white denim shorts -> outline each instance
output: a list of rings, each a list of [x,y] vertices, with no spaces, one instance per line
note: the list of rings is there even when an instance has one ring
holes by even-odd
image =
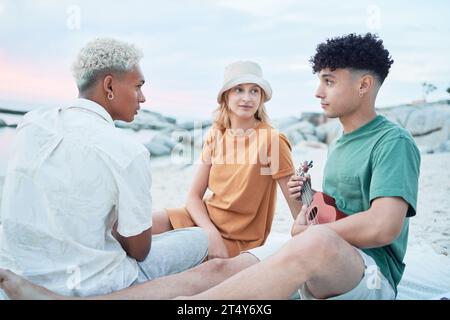
[[[138,284],[161,277],[181,272],[194,267],[203,262],[208,253],[208,238],[206,233],[199,227],[186,228],[178,229],[155,235],[152,238],[152,243],[150,253],[144,261],[138,263],[139,270],[138,277],[134,284]]]
[[[394,300],[396,296],[394,290],[389,282],[381,272],[373,258],[365,253],[361,249],[354,247],[361,256],[364,262],[365,268],[364,275],[358,285],[351,290],[343,294],[326,299],[328,300]],[[258,260],[262,261],[278,251],[287,241],[274,241],[274,242],[266,244],[260,247],[245,251],[255,256]],[[291,297],[291,299],[312,300],[317,300],[309,291],[305,284],[300,288]]]

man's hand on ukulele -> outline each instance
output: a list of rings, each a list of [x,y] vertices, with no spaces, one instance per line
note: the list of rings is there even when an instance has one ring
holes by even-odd
[[[302,193],[302,190],[303,186],[306,182],[306,181],[310,180],[310,176],[309,174],[305,174],[305,176],[300,176],[293,174],[287,184],[289,195],[292,199],[300,200],[300,197]]]
[[[291,236],[294,237],[294,236],[299,234],[304,231],[308,228],[308,225],[306,223],[306,216],[307,206],[305,205],[303,205],[301,210],[299,214],[297,216],[295,220],[291,229]]]

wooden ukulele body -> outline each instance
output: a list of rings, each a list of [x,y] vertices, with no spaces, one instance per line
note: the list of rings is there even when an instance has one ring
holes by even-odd
[[[307,209],[306,216],[306,222],[308,225],[313,224],[320,224],[332,222],[346,217],[347,215],[336,208],[335,199],[328,195],[322,192],[314,192],[313,199],[311,203]]]

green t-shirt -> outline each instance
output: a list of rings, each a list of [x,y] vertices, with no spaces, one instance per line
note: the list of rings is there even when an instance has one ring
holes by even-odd
[[[373,200],[379,197],[402,197],[409,205],[407,215],[400,235],[394,242],[387,246],[362,250],[373,258],[379,267],[381,272],[389,281],[395,290],[402,276],[405,265],[403,261],[406,251],[408,235],[409,217],[414,216],[416,212],[416,208],[420,162],[420,154],[412,137],[406,130],[389,121],[384,117],[378,114],[372,121],[352,132],[341,136],[330,148],[324,174],[323,191],[334,198],[338,209],[349,215],[370,209]]]

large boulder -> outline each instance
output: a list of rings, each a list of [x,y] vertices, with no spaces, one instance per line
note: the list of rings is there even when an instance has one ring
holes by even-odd
[[[166,132],[160,131],[152,137],[150,141],[143,144],[149,151],[152,156],[160,156],[169,155],[178,142],[174,140],[170,132]]]
[[[209,132],[211,128],[211,126],[207,126],[209,127],[205,127],[200,130],[194,130],[193,139],[193,145],[197,148],[203,148],[203,145],[207,135]]]
[[[178,129],[174,130],[171,134],[173,140],[183,145],[191,145],[197,148],[202,148],[204,140],[205,140],[206,136],[210,130],[211,126],[212,125],[203,127],[201,126],[197,126],[191,130],[184,130]]]
[[[0,175],[0,209],[1,207],[2,196],[4,181],[4,177]],[[1,213],[0,215],[0,229],[1,227]]]
[[[327,137],[327,133],[324,127],[325,126],[320,125],[315,128],[315,136],[317,137],[318,141],[322,142],[326,142]]]
[[[283,132],[289,127],[299,122],[300,120],[300,118],[291,116],[292,117],[287,117],[278,119],[271,121],[272,126],[277,129]]]
[[[286,133],[285,133],[291,145],[294,146],[301,142],[306,140],[306,139],[305,135],[298,131],[290,131]]]
[[[315,129],[314,125],[309,122],[303,120],[289,126],[281,131],[286,135],[292,145],[295,145],[301,141],[319,141],[315,135]]]
[[[439,102],[437,103],[433,103],[415,106],[402,106],[386,109],[379,110],[380,113],[385,115],[387,118],[403,127],[411,133],[420,149],[424,152],[441,152],[446,150],[446,144],[450,139],[450,105],[443,102]]]
[[[170,154],[172,149],[169,147],[165,145],[160,143],[149,142],[144,144],[144,145],[149,151],[151,156],[161,156],[168,155]]]
[[[187,121],[177,124],[177,127],[186,130],[193,130],[196,128],[203,128],[210,127],[212,124],[212,120],[203,120],[201,121]]]
[[[158,134],[154,136],[150,142],[157,144],[159,144],[167,147],[171,149],[175,146],[177,142],[173,140],[170,136],[165,134],[161,132],[161,133]]]
[[[402,106],[384,111],[383,109],[379,110],[381,114],[383,114],[392,121],[397,123],[409,131],[414,136],[422,136],[448,127],[450,120],[450,106],[446,104],[439,104],[437,105],[413,106]]]
[[[301,119],[309,122],[315,126],[318,126],[326,122],[328,120],[327,119],[324,113],[314,112],[303,112],[301,116]]]
[[[129,129],[131,129],[135,131],[138,131],[142,129],[141,125],[138,123],[133,122],[129,123],[120,120],[116,120],[115,122],[115,126],[118,128]]]
[[[448,141],[443,142],[436,146],[431,146],[422,144],[418,144],[418,147],[421,153],[426,153],[430,154],[437,153],[446,152],[450,152],[450,140],[446,140]]]
[[[435,150],[435,152],[450,152],[450,140],[448,140],[444,142],[439,145]]]
[[[145,109],[141,109],[139,112],[137,117],[140,118],[144,119],[147,118],[156,119],[162,122],[168,122],[166,123],[176,124],[176,119],[172,117],[163,115],[157,112],[155,112]]]
[[[343,129],[341,124],[338,119],[328,119],[327,122],[317,127],[317,130],[322,138],[325,136],[324,140],[318,139],[323,142],[324,142],[329,145],[337,139],[342,135]]]
[[[304,133],[302,134],[307,134],[314,135],[315,131],[315,129],[314,125],[307,121],[303,121],[303,120],[293,124],[285,129],[284,128],[284,132],[288,133],[290,131],[298,131]]]
[[[122,121],[115,121],[116,126],[122,128],[129,128],[137,131],[145,129],[164,130],[173,130],[176,126],[176,119],[170,117],[162,116],[161,114],[153,112],[146,110],[140,110],[136,116],[133,122],[129,123]]]

